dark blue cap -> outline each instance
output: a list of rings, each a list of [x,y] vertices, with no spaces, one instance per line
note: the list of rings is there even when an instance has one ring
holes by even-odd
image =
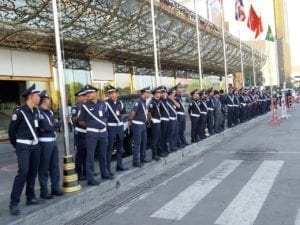
[[[105,86],[107,87],[105,88],[107,93],[114,92],[118,92],[118,89],[111,85],[107,85],[109,86]]]
[[[149,86],[147,87],[146,87],[142,89],[139,90],[140,94],[141,93],[147,92],[150,93],[150,86]]]
[[[193,90],[190,94],[191,94],[191,96],[198,92],[198,89]]]
[[[23,92],[21,96],[24,97],[28,97],[26,96],[33,94],[41,92],[37,90],[36,89],[36,85],[34,84],[31,86]]]
[[[75,93],[75,95],[76,97],[84,95],[86,95],[86,92],[84,88],[82,88],[82,89]]]
[[[168,95],[174,94],[175,92],[175,87],[171,87],[173,88],[170,88],[167,92]]]
[[[91,85],[86,85],[85,84],[84,89],[86,93],[93,92],[95,92],[99,90],[99,89],[94,87]]]
[[[161,87],[157,87],[152,90],[152,94],[159,93],[161,93],[161,89],[162,91]]]
[[[42,90],[39,94],[39,95],[41,99],[46,98],[50,98],[46,90]]]
[[[160,86],[161,92],[167,92],[167,88],[164,86]]]
[[[183,86],[180,82],[178,83],[174,86],[175,89],[179,88],[183,88]]]

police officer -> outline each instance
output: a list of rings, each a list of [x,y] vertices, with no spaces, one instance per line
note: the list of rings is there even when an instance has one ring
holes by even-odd
[[[37,108],[40,100],[39,91],[35,89],[35,84],[34,84],[26,90],[21,96],[25,99],[26,103],[13,113],[9,126],[9,138],[11,143],[16,150],[16,152],[18,163],[18,173],[14,181],[11,194],[11,198],[9,207],[12,215],[19,215],[20,211],[18,206],[20,201],[21,194],[26,182],[26,196],[27,198],[26,205],[35,205],[40,203],[35,196],[34,188],[40,160],[40,146],[38,140],[38,134],[37,127],[38,129],[39,112]]]
[[[140,97],[136,100],[129,116],[129,119],[128,124],[130,128],[133,135],[133,140],[134,144],[133,151],[133,167],[142,167],[143,163],[147,163],[151,161],[146,158],[147,133],[147,129],[146,125],[147,119],[147,111],[146,100],[149,96],[150,91],[150,87],[147,87],[140,90]]]
[[[209,135],[213,135],[214,133],[214,106],[213,97],[214,91],[213,93],[213,88],[211,88],[207,90],[207,95],[206,102],[208,111],[207,114],[207,126]]]
[[[161,91],[160,106],[159,108],[161,116],[161,135],[159,147],[160,152],[165,153],[163,154],[168,155],[170,152],[168,146],[168,129],[170,117],[170,115],[167,104],[167,89],[165,86],[161,86]]]
[[[162,152],[161,152],[159,148],[159,144],[161,137],[161,118],[160,109],[161,87],[157,87],[152,91],[153,97],[150,102],[148,108],[148,119],[150,123],[151,129],[152,138],[151,143],[152,155],[152,159],[156,161],[160,160],[160,157],[165,157],[166,155]]]
[[[198,104],[201,112],[200,119],[198,121],[199,125],[198,126],[199,131],[199,136],[200,140],[202,140],[206,138],[205,127],[206,129],[207,122],[207,118],[208,108],[206,104],[206,94],[204,90],[203,90],[199,92],[199,99]]]
[[[92,186],[99,185],[99,182],[94,179],[94,154],[96,150],[99,154],[99,165],[101,173],[102,179],[113,179],[114,177],[107,172],[106,160],[108,140],[108,135],[107,131],[106,122],[108,115],[108,111],[106,103],[98,99],[98,89],[90,85],[86,85],[85,90],[87,94],[88,100],[85,104],[82,105],[82,109],[79,116],[79,123],[81,126],[85,126],[87,131],[86,138],[87,155],[86,156],[86,174],[87,184]]]
[[[214,89],[214,93],[213,100],[212,98],[214,105],[214,132],[216,133],[220,133],[222,130],[222,118],[223,116],[222,111],[222,107],[219,97],[220,99],[220,95],[219,91],[215,90]]]
[[[198,104],[199,98],[198,89],[194,90],[190,93],[191,97],[191,101],[188,108],[188,112],[190,116],[191,122],[191,142],[194,143],[199,141],[199,132],[198,126],[201,112]]]
[[[224,94],[224,90],[221,89],[219,92],[220,94],[220,99],[219,97],[221,104],[222,119],[221,124],[221,130],[224,130],[225,128],[226,112],[226,95]]]
[[[231,86],[228,91],[229,91],[227,95],[226,94],[226,98],[225,101],[228,112],[227,117],[227,127],[229,128],[233,126],[234,114],[234,100],[233,89]]]
[[[177,134],[177,146],[180,148],[182,148],[186,146],[187,144],[187,142],[185,138],[186,121],[184,104],[182,98],[183,90],[183,86],[179,83],[174,87],[176,92],[175,96],[175,100],[179,103],[178,108],[176,105],[177,115],[177,121],[178,125]]]
[[[118,89],[111,85],[107,85],[106,90],[108,97],[107,104],[109,115],[107,119],[108,139],[108,147],[107,151],[106,160],[107,171],[112,175],[111,168],[111,160],[113,148],[116,142],[117,157],[117,161],[116,170],[121,171],[128,170],[124,166],[122,160],[123,151],[122,153],[123,146],[124,132],[124,127],[123,118],[126,113],[126,109],[124,103],[118,99]]]
[[[167,91],[168,96],[167,103],[168,108],[170,117],[169,116],[170,121],[169,119],[168,135],[169,134],[168,138],[169,144],[169,148],[170,152],[178,151],[176,150],[178,149],[176,145],[177,139],[177,130],[178,128],[177,113],[176,109],[180,107],[180,105],[175,99],[175,94],[176,92],[174,86]]]
[[[81,180],[85,180],[86,178],[86,171],[85,167],[86,167],[85,163],[86,159],[86,128],[80,125],[78,121],[79,116],[82,109],[82,106],[87,100],[85,89],[82,88],[82,89],[75,93],[76,98],[77,102],[71,109],[71,119],[74,126],[74,144],[76,154],[75,159],[75,166],[76,172],[78,175],[78,179]]]
[[[50,99],[46,91],[44,90],[39,93],[40,98],[40,102],[39,107],[40,111],[39,130],[39,140],[41,147],[41,155],[39,168],[38,172],[38,176],[41,189],[40,192],[40,197],[44,199],[51,199],[53,195],[60,196],[64,194],[60,189],[59,181],[60,179],[59,158],[58,149],[56,138],[56,134],[55,129],[61,127],[61,123],[54,118],[54,114],[50,107]],[[51,195],[49,194],[48,187],[48,175],[50,175],[51,185]]]

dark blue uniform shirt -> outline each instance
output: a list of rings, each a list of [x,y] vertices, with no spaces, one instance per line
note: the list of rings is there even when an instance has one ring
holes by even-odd
[[[160,111],[159,107],[160,109],[160,100],[155,100],[154,98],[150,101],[149,105],[148,110],[151,114],[152,118],[159,120],[160,120],[161,116]]]
[[[170,115],[169,112],[167,104],[167,99],[163,98],[164,99],[161,99],[160,105],[159,107],[161,115],[162,118],[166,118],[168,119]]]
[[[175,94],[175,100],[180,104],[180,108],[176,108],[177,112],[179,112],[180,115],[183,115],[185,113],[184,104],[182,98],[182,96]]]
[[[168,110],[169,110],[170,118],[177,118],[176,106],[173,104],[173,102],[168,99],[166,102],[167,102]]]
[[[54,112],[53,114],[52,110],[48,110],[40,108],[39,123],[39,137],[56,137],[55,129],[60,127],[61,125],[61,123],[59,122],[55,122],[54,119]]]
[[[71,118],[73,119],[79,117],[80,113],[82,109],[82,105],[81,105],[77,103],[77,104],[74,105],[71,109]],[[76,127],[83,129],[84,129],[86,128],[82,126],[77,122],[74,124],[72,124]]]
[[[108,106],[108,115],[107,122],[110,123],[118,123],[119,121],[122,122],[123,120],[123,115],[127,113],[124,104],[121,100],[116,100],[118,101],[114,102],[113,101],[109,99],[108,101],[107,99],[107,104],[109,104],[110,108]],[[119,120],[118,122],[115,117],[115,115]],[[111,112],[111,108],[113,110],[114,114]]]
[[[147,118],[146,104],[146,100],[143,100],[142,98],[138,98],[140,99],[137,99],[133,107],[132,112],[133,110],[136,114],[134,118],[133,119],[133,120],[141,122],[146,122]]]
[[[200,116],[200,111],[199,111],[200,109],[196,100],[192,100],[190,104],[189,105],[188,111],[191,116],[196,116],[196,117]]]

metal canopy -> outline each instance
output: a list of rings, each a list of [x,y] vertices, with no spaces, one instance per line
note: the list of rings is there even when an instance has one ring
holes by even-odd
[[[153,68],[153,42],[151,22],[150,0],[60,0],[60,6],[61,26],[65,55],[74,57],[100,59],[106,59],[119,64],[129,63],[135,66],[149,68]],[[53,15],[51,4],[51,0],[0,0],[0,46],[32,50],[44,51],[54,53],[55,49],[54,42]],[[155,6],[158,44],[159,50],[159,58],[161,65],[161,69],[168,70],[172,69],[198,71],[198,60],[195,18],[195,14],[182,6],[169,0],[162,0]],[[201,35],[201,40],[203,71],[207,73],[223,74],[224,66],[222,47],[222,32],[220,28],[199,16]],[[239,39],[226,32],[226,51],[228,62],[228,71],[232,73],[241,71],[239,47]],[[251,47],[243,43],[244,71],[252,71]],[[260,70],[261,66],[266,60],[266,56],[261,57],[260,51],[255,50],[254,55],[256,70]]]

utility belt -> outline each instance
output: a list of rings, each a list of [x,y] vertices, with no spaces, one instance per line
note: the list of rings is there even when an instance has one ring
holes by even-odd
[[[201,116],[198,114],[191,113],[190,116],[194,117],[198,117],[197,118]]]
[[[138,125],[145,125],[145,122],[134,120],[132,120],[132,123]]]
[[[211,111],[215,111],[214,110],[213,108],[208,108],[210,107],[206,108]]]
[[[183,112],[177,112],[177,116],[178,115],[184,116],[186,114]]]
[[[34,140],[22,139],[17,139],[16,142],[19,143],[29,145],[33,145],[31,146],[36,145],[39,143],[38,140]]]
[[[161,117],[161,121],[169,121],[170,119],[166,117]]]
[[[85,129],[89,132],[98,133],[103,133],[107,131],[106,127],[102,129],[92,128],[87,127],[89,128]]]
[[[107,123],[107,126],[114,127],[122,126],[125,124],[122,122],[118,123]]]
[[[40,142],[55,142],[56,140],[56,138],[54,137],[40,137],[38,138]]]
[[[79,132],[80,133],[87,133],[86,129],[81,128],[77,127],[75,127],[75,131]]]
[[[175,117],[170,117],[170,120],[174,120],[173,121],[178,119]]]
[[[159,119],[153,118],[150,120],[154,123],[161,123],[161,120]]]

